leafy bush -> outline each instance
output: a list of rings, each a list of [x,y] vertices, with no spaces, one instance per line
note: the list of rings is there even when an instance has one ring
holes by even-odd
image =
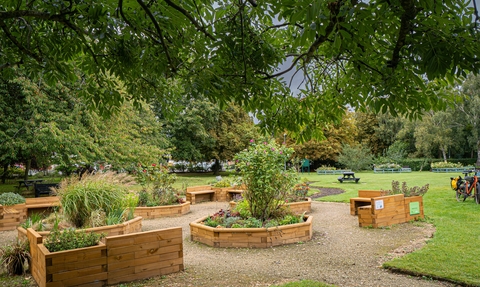
[[[251,144],[249,148],[239,153],[235,156],[236,162],[246,188],[242,195],[248,204],[251,215],[255,218],[264,221],[274,213],[285,200],[288,193],[293,187],[298,180],[296,170],[285,170],[285,162],[288,161],[294,149],[277,145],[273,140],[266,142],[256,144],[252,139]]]
[[[0,261],[2,266],[7,270],[8,274],[13,275],[21,275],[25,274],[31,258],[29,251],[29,244],[28,240],[21,241],[17,239],[14,243],[6,245],[0,248]]]
[[[87,175],[80,179],[77,176],[64,179],[60,184],[60,186],[56,191],[60,199],[64,214],[67,219],[78,228],[87,226],[93,213],[100,210],[105,212],[105,219],[113,211],[120,209],[124,210],[125,220],[130,210],[129,203],[130,198],[128,190],[130,185],[134,183],[133,178],[125,174],[118,174],[111,171],[106,173],[98,173],[94,175]]]
[[[315,171],[320,170],[336,170],[336,167],[334,167],[322,165],[323,166],[318,167]]]
[[[408,187],[406,182],[403,182],[401,187],[400,188],[400,183],[397,181],[393,180],[392,183],[392,190],[388,190],[388,194],[404,194],[405,197],[418,196],[422,196],[427,192],[429,188],[429,184],[427,184],[421,187],[415,186],[410,188]]]
[[[138,202],[138,206],[158,206],[179,204],[186,201],[179,195],[179,191],[172,187],[177,178],[175,174],[171,174],[168,168],[164,166],[153,164],[147,166],[143,166],[140,164],[136,171],[136,178],[138,183],[142,186],[142,190],[138,194],[139,198]]]
[[[19,194],[10,192],[8,192],[0,194],[0,205],[8,206],[25,203],[25,198]]]
[[[431,163],[431,168],[462,168],[463,166],[460,162],[456,163],[450,162],[440,161],[442,162],[437,162]]]
[[[66,250],[70,250],[80,248],[88,247],[97,245],[101,239],[105,237],[105,234],[98,234],[93,232],[89,233],[85,232],[85,230],[76,231],[76,230],[72,228],[61,231],[58,228],[54,228],[50,233],[50,234],[45,241],[44,246],[51,252],[56,252]]]
[[[401,165],[394,163],[386,163],[382,164],[379,164],[374,166],[378,169],[382,169],[386,168],[395,169],[401,169],[402,167]]]

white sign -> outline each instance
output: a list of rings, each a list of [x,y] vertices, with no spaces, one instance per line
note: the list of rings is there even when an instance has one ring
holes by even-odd
[[[378,200],[376,201],[375,202],[375,209],[383,209],[384,207],[384,201],[382,200]]]

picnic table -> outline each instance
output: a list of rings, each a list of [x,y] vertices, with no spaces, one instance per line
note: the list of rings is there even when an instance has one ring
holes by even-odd
[[[17,180],[19,184],[18,185],[16,188],[20,191],[21,188],[25,187],[28,192],[30,188],[30,187],[35,185],[36,183],[43,182],[43,179],[35,179],[33,180]]]
[[[338,180],[341,184],[342,183],[345,181],[353,181],[357,184],[360,179],[361,178],[356,178],[353,171],[352,173],[351,171],[349,172],[343,172],[343,176],[338,178]]]

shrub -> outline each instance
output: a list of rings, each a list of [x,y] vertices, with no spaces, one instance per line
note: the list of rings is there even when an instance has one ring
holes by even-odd
[[[172,187],[177,178],[175,174],[171,174],[168,168],[164,166],[153,164],[147,166],[139,165],[136,171],[136,176],[137,182],[143,187],[139,194],[138,206],[157,206],[178,204],[185,202],[184,199],[179,196],[179,191]]]
[[[268,142],[266,141],[258,144],[251,140],[251,144],[249,148],[235,155],[236,165],[240,170],[241,175],[246,188],[242,195],[249,205],[250,212],[254,218],[264,221],[274,213],[285,200],[286,196],[298,180],[296,171],[292,169],[285,171],[285,163],[293,153],[293,149],[278,145],[272,140]]]
[[[404,194],[405,197],[418,196],[422,196],[427,192],[429,188],[429,184],[427,184],[421,187],[415,186],[410,188],[408,187],[406,182],[403,182],[401,187],[400,188],[400,183],[397,181],[393,180],[392,183],[392,190],[388,190],[388,194]]]
[[[439,162],[435,162],[431,163],[431,168],[461,168],[463,167],[462,163],[458,162],[459,163],[448,162],[443,161]]]
[[[60,186],[56,191],[60,199],[65,216],[75,227],[86,227],[87,223],[91,222],[90,218],[93,212],[102,210],[108,218],[109,213],[115,210],[121,209],[125,211],[125,217],[127,216],[128,206],[128,188],[133,183],[133,179],[128,175],[111,172],[105,173],[98,173],[94,175],[87,175],[80,179],[77,176],[64,179],[60,184]]]
[[[378,169],[388,168],[393,169],[401,169],[402,167],[401,165],[394,163],[383,163],[385,164],[379,164],[374,166]]]
[[[0,250],[0,261],[2,266],[7,270],[8,274],[13,275],[21,275],[25,274],[31,258],[29,251],[29,244],[28,240],[21,241],[17,239],[14,243],[3,246]]]
[[[314,171],[321,170],[319,171],[324,170],[336,170],[336,167],[334,167],[322,165],[322,166],[319,167]]]
[[[19,194],[10,192],[8,192],[6,193],[0,194],[0,205],[8,206],[13,205],[25,203],[25,198]]]

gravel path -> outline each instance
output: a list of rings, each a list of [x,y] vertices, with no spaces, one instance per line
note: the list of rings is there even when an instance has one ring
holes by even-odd
[[[150,281],[146,286],[263,286],[304,279],[317,280],[340,286],[455,286],[449,283],[420,279],[414,277],[392,273],[379,267],[383,261],[422,246],[424,241],[432,236],[434,229],[426,224],[401,224],[388,229],[368,229],[358,227],[357,217],[349,215],[349,204],[312,202],[312,214],[314,218],[314,235],[311,241],[303,243],[265,249],[218,249],[190,241],[189,222],[227,207],[226,203],[209,202],[192,205],[190,213],[181,217],[147,220],[143,224],[144,230],[178,226],[183,226],[184,242],[184,256],[185,272],[167,276],[161,280]]]
[[[422,279],[390,272],[379,267],[385,260],[421,247],[424,241],[432,236],[434,230],[429,224],[400,224],[387,229],[371,229],[358,227],[357,217],[351,216],[349,212],[349,205],[342,203],[332,203],[312,202],[312,214],[314,218],[314,235],[312,241],[265,249],[223,249],[213,248],[190,240],[189,223],[203,216],[212,214],[222,208],[227,209],[227,203],[207,202],[191,206],[191,212],[180,217],[165,218],[143,221],[143,231],[181,226],[183,230],[184,239],[184,261],[185,271],[178,273],[121,286],[227,286],[235,287],[254,286],[266,286],[304,279],[317,280],[343,287],[354,286],[456,286],[449,283]],[[16,231],[0,232],[0,245],[16,237]]]

